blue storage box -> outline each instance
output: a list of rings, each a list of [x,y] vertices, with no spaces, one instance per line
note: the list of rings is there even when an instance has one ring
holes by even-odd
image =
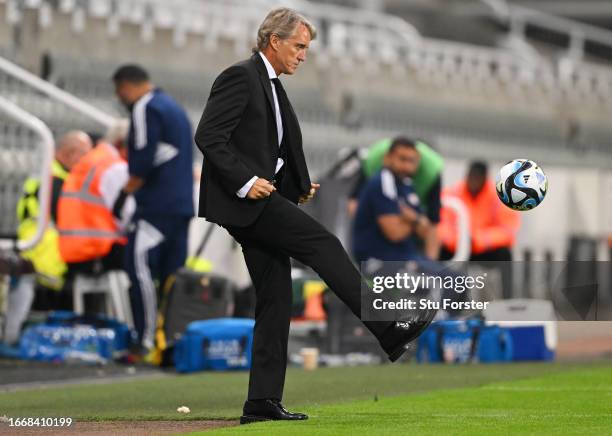
[[[513,299],[509,300],[492,301],[483,313],[488,325],[496,325],[507,331],[511,337],[513,345],[513,361],[548,361],[554,359],[557,342],[557,332],[555,311],[551,301],[534,299]]]
[[[187,327],[184,334],[176,343],[174,351],[174,360],[177,371],[182,372],[191,372],[203,370],[235,370],[250,369],[253,337],[254,320],[239,318],[220,318],[193,322]]]
[[[514,346],[513,361],[549,361],[554,359],[555,351],[553,348],[549,348],[546,338],[546,325],[533,325],[529,326],[507,326],[503,327],[509,332]]]
[[[508,330],[500,327],[487,325],[480,330],[478,337],[477,351],[478,361],[482,363],[508,362],[513,360],[514,355],[515,345],[512,336]]]
[[[485,326],[481,320],[477,319],[468,320],[458,320],[440,321],[432,323],[428,329],[419,337],[417,345],[417,361],[421,363],[426,362],[442,362],[463,363],[475,361],[486,363],[511,361],[513,345],[511,335],[502,328],[495,326]]]

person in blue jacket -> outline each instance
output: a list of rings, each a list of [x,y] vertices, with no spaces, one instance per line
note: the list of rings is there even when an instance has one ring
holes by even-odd
[[[194,214],[193,195],[193,142],[192,127],[185,111],[172,97],[153,85],[146,70],[137,65],[124,65],[114,72],[113,80],[117,97],[131,111],[131,122],[127,140],[128,154],[129,179],[115,203],[114,211],[120,211],[127,195],[134,195],[136,202],[136,210],[128,236],[126,251],[126,269],[130,277],[132,285],[130,294],[135,326],[142,354],[153,348],[157,314],[158,289],[162,286],[167,277],[185,263],[189,221]]]
[[[413,186],[412,178],[418,168],[420,156],[415,144],[407,138],[399,137],[394,140],[384,158],[384,167],[369,180],[361,191],[353,227],[353,253],[356,259],[361,262],[370,259],[386,261],[397,261],[414,260],[425,256],[419,252],[417,239],[423,237],[431,227],[432,224],[421,206],[419,198]]]
[[[413,265],[413,274],[420,274],[452,278],[458,275],[442,263],[431,259],[423,253],[417,239],[427,237],[433,224],[425,213],[413,184],[413,178],[419,165],[420,156],[414,142],[404,137],[397,137],[392,142],[384,157],[384,167],[367,181],[360,194],[353,227],[353,255],[362,267],[370,261],[381,261],[377,274],[392,276],[410,260]],[[461,301],[465,298],[453,289],[443,289],[441,294],[429,294],[431,299],[440,299],[447,298],[453,301]]]

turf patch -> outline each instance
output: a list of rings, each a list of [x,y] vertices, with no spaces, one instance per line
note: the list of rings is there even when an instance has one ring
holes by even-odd
[[[485,434],[594,434],[601,435],[612,434],[612,367],[572,371],[516,381],[491,383],[480,387],[443,390],[428,393],[379,398],[377,402],[373,400],[331,405],[305,407],[301,410],[311,415],[309,420],[295,423],[279,422],[259,423],[211,432],[217,434],[311,435],[378,434],[421,434],[425,435],[454,434],[464,435]]]
[[[192,375],[170,375],[165,377],[127,381],[103,385],[86,385],[0,393],[0,416],[19,417],[71,417],[77,421],[236,419],[241,413],[242,403],[246,396],[248,374],[244,372],[213,373],[208,372]],[[292,368],[288,371],[284,402],[289,409],[314,408],[321,405],[360,400],[372,400],[376,398],[386,401],[387,397],[446,389],[481,386],[494,382],[502,382],[500,390],[505,386],[503,382],[582,368],[599,368],[609,363],[533,363],[527,364],[450,366],[442,365],[417,365],[413,364],[370,366],[347,368],[324,368],[311,372],[305,372],[298,368]],[[176,409],[184,404],[192,410],[188,415],[177,414]],[[491,389],[482,392],[486,395],[496,395],[495,391]]]

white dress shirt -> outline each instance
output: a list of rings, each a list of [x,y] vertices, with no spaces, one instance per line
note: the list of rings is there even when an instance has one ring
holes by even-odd
[[[279,148],[283,138],[283,127],[281,113],[274,82],[271,80],[278,77],[275,71],[270,63],[263,53],[260,51],[259,53],[266,67],[271,84],[274,103],[278,142]],[[259,176],[254,176],[236,193],[238,197],[245,198],[248,192]],[[284,163],[283,158],[278,158],[276,165],[275,174],[278,172]]]

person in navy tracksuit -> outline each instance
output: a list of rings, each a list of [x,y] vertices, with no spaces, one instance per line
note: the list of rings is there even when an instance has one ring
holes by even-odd
[[[192,128],[184,109],[166,93],[152,84],[146,71],[137,65],[126,65],[119,68],[113,76],[117,97],[131,111],[131,123],[127,141],[128,153],[129,180],[115,204],[114,211],[120,211],[127,196],[133,194],[136,201],[136,210],[128,236],[126,255],[126,268],[132,284],[130,295],[135,327],[143,353],[153,347],[157,313],[158,291],[167,277],[185,263],[189,221],[194,214],[193,195],[193,143]]]

